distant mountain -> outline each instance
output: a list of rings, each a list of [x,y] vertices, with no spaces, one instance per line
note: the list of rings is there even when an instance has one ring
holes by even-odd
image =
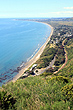
[[[73,17],[69,18],[66,18],[66,20],[71,21],[73,21]]]

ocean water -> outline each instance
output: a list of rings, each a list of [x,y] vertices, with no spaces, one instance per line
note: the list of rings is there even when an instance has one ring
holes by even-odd
[[[25,67],[25,63],[31,59],[36,53],[40,48],[46,41],[51,32],[51,28],[48,25],[41,23],[30,21],[23,21],[12,19],[0,19],[0,85],[1,87],[3,83],[4,84],[8,81],[9,81],[17,74],[18,74],[19,69],[21,69],[24,65]]]

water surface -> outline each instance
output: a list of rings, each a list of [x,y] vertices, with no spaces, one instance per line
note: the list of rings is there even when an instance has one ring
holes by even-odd
[[[18,67],[19,67],[24,64],[32,58],[39,49],[45,42],[49,35],[50,35],[51,29],[48,25],[41,23],[29,21],[19,21],[12,19],[0,19],[0,86],[4,83],[12,79],[18,72]]]

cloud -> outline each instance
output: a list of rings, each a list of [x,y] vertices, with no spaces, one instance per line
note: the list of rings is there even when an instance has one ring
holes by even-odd
[[[50,13],[61,14],[69,14],[73,13],[73,11],[60,11],[58,12],[52,12]]]
[[[73,9],[73,7],[64,7],[64,9]]]
[[[39,14],[42,18],[43,16],[46,17],[72,17],[73,15],[73,11],[57,11],[55,12],[51,12],[41,13]]]
[[[55,14],[64,14],[68,13],[69,14],[73,13],[73,11],[58,11],[56,12],[50,12],[44,13],[40,13],[41,15],[46,14],[54,13]]]

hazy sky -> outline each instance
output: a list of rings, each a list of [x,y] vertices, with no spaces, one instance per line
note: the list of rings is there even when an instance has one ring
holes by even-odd
[[[73,17],[73,0],[0,0],[0,18],[7,18],[11,17],[9,18],[22,17],[20,18],[25,17],[23,18],[27,17],[25,18],[30,17],[46,17],[44,18],[49,17]]]

